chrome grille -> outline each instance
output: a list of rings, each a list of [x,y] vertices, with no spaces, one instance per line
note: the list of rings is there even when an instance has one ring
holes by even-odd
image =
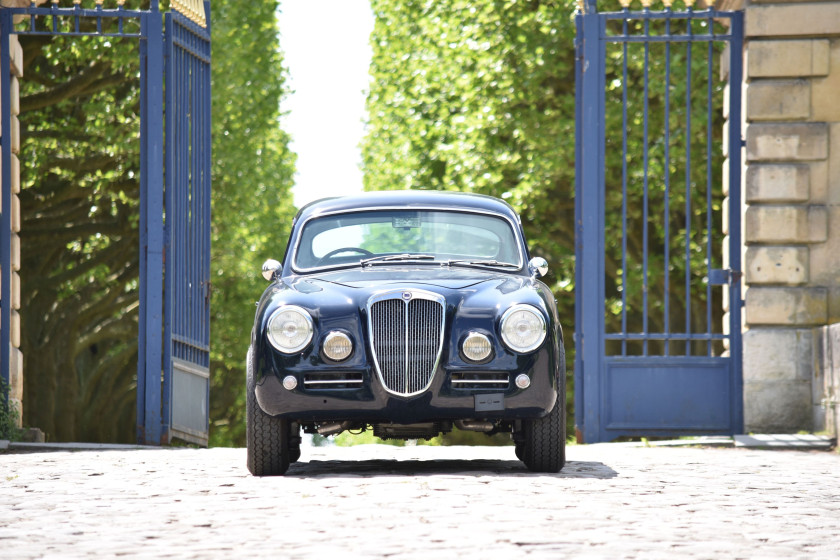
[[[444,311],[444,299],[436,294],[416,290],[391,292],[374,296],[368,304],[369,329],[375,364],[380,380],[389,392],[404,396],[417,394],[427,389],[431,383],[440,355],[443,339]]]

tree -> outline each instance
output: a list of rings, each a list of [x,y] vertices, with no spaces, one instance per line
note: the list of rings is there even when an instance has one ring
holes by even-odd
[[[533,254],[547,258],[553,269],[547,280],[557,297],[561,318],[574,317],[574,98],[573,3],[564,1],[450,0],[435,2],[374,0],[372,4],[376,19],[372,40],[371,90],[368,99],[369,131],[362,145],[366,190],[417,188],[470,191],[504,198],[520,212]],[[567,346],[572,339],[566,331]]]
[[[212,2],[214,52],[213,57],[213,215],[211,275],[213,294],[211,301],[211,445],[244,445],[245,377],[245,359],[255,312],[254,304],[266,286],[260,273],[262,262],[268,258],[282,259],[295,210],[291,198],[295,156],[288,149],[289,136],[280,128],[280,100],[286,91],[286,73],[279,45],[277,21],[278,1],[243,2],[228,0]]]
[[[42,428],[53,440],[132,441],[134,437],[137,350],[138,286],[139,66],[136,40],[22,36],[26,77],[21,81],[22,163],[22,342],[25,364],[24,423]],[[244,409],[244,358],[253,316],[253,305],[263,287],[257,279],[260,260],[282,250],[293,210],[289,196],[294,158],[287,148],[288,139],[279,126],[279,98],[284,93],[282,59],[277,46],[276,0],[243,3],[230,0],[213,0],[213,185],[211,369],[211,441],[230,444],[241,429],[240,405]]]
[[[137,347],[138,217],[138,68],[136,47],[131,40],[27,36],[21,38],[25,64],[25,79],[21,80],[22,170],[21,212],[22,216],[22,347],[25,362],[24,423],[42,428],[54,440],[123,441],[132,438]]]
[[[567,370],[571,373],[574,325],[575,35],[572,0],[398,0],[372,0],[376,22],[371,42],[373,47],[368,132],[363,145],[366,190],[414,188],[469,191],[497,196],[510,202],[521,215],[532,252],[549,260],[551,272],[546,280],[557,297],[558,308],[566,330]],[[704,251],[708,239],[705,188],[708,169],[720,174],[720,154],[706,167],[705,153],[707,125],[704,112],[693,118],[690,138],[685,131],[686,67],[700,67],[694,86],[703,89],[691,102],[693,108],[706,101],[707,73],[717,58],[708,59],[705,46],[696,48],[689,58],[684,45],[672,49],[670,82],[664,77],[664,45],[652,47],[651,88],[643,89],[644,48],[634,45],[627,50],[628,72],[626,83],[621,69],[622,48],[611,44],[607,52],[607,249],[606,254],[607,324],[620,329],[622,309],[628,312],[628,331],[641,332],[641,313],[646,301],[642,284],[646,271],[649,291],[667,290],[672,297],[667,320],[661,301],[649,301],[650,331],[685,323],[689,308],[692,332],[705,331],[705,291],[686,297],[679,284],[703,285]],[[626,159],[631,173],[628,183],[627,263],[622,262],[622,225],[619,210],[622,206],[622,128],[629,128]],[[694,154],[688,188],[673,191],[664,221],[663,178],[685,182],[685,151]],[[644,153],[649,156],[648,215],[643,212],[645,181],[640,170]],[[650,134],[645,138],[640,121],[644,103],[648,102]],[[722,116],[717,111],[712,122],[713,140],[719,145]],[[622,123],[622,90],[627,92],[631,122]],[[668,127],[671,159],[665,164],[663,131]],[[668,90],[671,116],[666,124],[662,107]],[[721,196],[718,192],[711,201],[711,211],[719,211]],[[641,254],[646,247],[652,258],[645,270]],[[713,93],[719,100],[723,84],[713,83]],[[569,374],[567,395],[571,411],[572,379]],[[663,256],[665,244],[671,249],[667,264]],[[692,204],[685,212],[686,191]],[[711,241],[719,247],[720,235]]]

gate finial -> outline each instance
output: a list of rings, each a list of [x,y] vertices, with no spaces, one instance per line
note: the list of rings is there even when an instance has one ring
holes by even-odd
[[[628,9],[631,3],[631,0],[619,0],[620,4],[624,10]]]
[[[206,18],[204,12],[203,2],[200,0],[171,0],[171,8],[177,11],[202,27],[206,27]]]

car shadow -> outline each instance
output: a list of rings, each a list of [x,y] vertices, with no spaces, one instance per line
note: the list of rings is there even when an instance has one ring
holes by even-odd
[[[443,475],[517,477],[588,478],[611,479],[619,475],[616,471],[600,462],[577,461],[568,461],[560,473],[537,473],[529,471],[519,460],[490,460],[486,459],[468,460],[445,459],[433,460],[411,460],[375,459],[354,461],[330,461],[316,460],[294,463],[286,473],[286,477],[317,478],[356,476],[366,477],[389,476],[426,476]]]

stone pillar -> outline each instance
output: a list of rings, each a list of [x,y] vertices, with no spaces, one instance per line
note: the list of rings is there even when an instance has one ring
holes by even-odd
[[[23,357],[20,350],[21,338],[20,322],[21,288],[19,272],[21,260],[19,231],[21,226],[21,219],[19,195],[20,189],[20,163],[18,157],[20,146],[20,124],[18,116],[20,110],[19,95],[19,79],[23,74],[23,58],[21,46],[16,35],[12,35],[9,42],[9,53],[11,64],[10,96],[12,117],[11,124],[11,160],[12,164],[11,175],[11,225],[12,229],[11,244],[11,263],[12,267],[11,280],[11,309],[10,350],[10,389],[9,394],[10,402],[22,415],[23,379]],[[21,425],[19,416],[17,425]],[[0,92],[1,96],[6,92]]]
[[[748,0],[745,4],[744,100],[745,130],[745,166],[743,175],[744,279],[745,292],[744,373],[745,426],[746,432],[789,432],[820,429],[820,399],[814,377],[821,368],[815,368],[814,342],[815,328],[840,321],[840,1],[788,2],[773,0]]]

